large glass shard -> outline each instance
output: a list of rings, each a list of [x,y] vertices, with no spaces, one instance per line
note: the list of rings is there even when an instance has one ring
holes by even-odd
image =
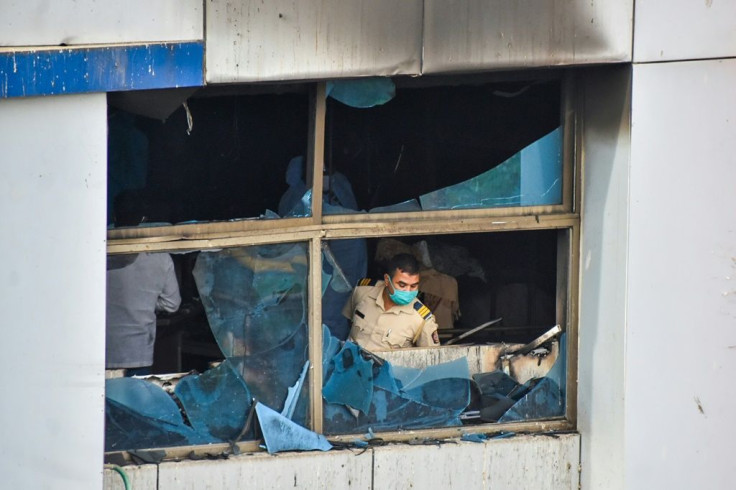
[[[223,353],[230,361],[234,370],[243,378],[252,396],[278,411],[283,409],[289,388],[297,382],[307,358],[307,346],[306,303],[308,262],[306,244],[300,243],[256,246],[199,254],[193,273],[211,329]],[[300,394],[294,413],[294,420],[303,424],[306,419],[306,402]],[[301,390],[307,390],[306,382]]]
[[[466,357],[462,357],[455,360],[436,365],[431,365],[422,370],[414,379],[403,385],[402,390],[408,391],[428,383],[440,380],[453,378],[469,380],[470,374]]]
[[[422,195],[420,201],[422,210],[462,209],[560,204],[562,195],[562,156],[561,147],[562,133],[559,127],[525,148],[494,168],[464,182]]]
[[[105,403],[105,451],[120,451],[144,448],[155,448],[201,444],[205,444],[217,441],[210,437],[200,434],[182,423],[172,423],[143,415],[137,410],[106,398]]]
[[[341,404],[360,410],[364,413],[368,412],[373,392],[373,363],[364,359],[360,353],[360,347],[350,342],[346,342],[341,351],[333,358],[334,369],[328,381],[324,386],[322,392],[324,398],[327,402]]]
[[[334,336],[341,340],[345,340],[349,333],[349,322],[342,314],[342,309],[350,297],[353,286],[367,274],[367,245],[365,239],[350,239],[346,240],[332,240],[323,245],[322,271],[331,276],[329,287],[324,290],[322,302],[322,323],[327,325]]]
[[[105,380],[105,395],[108,400],[134,411],[138,412],[141,416],[175,425],[184,423],[179,408],[166,391],[154,384],[141,379],[125,377]]]
[[[357,418],[343,405],[324,403],[324,426],[325,432],[334,434],[363,432],[369,429],[379,431],[457,426],[461,425],[458,411],[424,404],[409,399],[401,395],[374,386],[370,409],[367,414],[360,414]]]
[[[290,339],[304,322],[306,317],[306,297],[307,257],[305,244],[282,244],[229,249],[213,252],[200,252],[193,273],[211,329],[225,357],[233,357],[255,354],[273,349]]]
[[[297,450],[316,450],[327,451],[333,447],[325,437],[298,425],[262,403],[256,403],[256,411],[267,450],[271,454],[282,451]]]
[[[389,362],[376,358],[365,359],[358,347],[347,341],[344,348],[332,358],[325,379],[324,397],[325,431],[331,433],[348,433],[369,430],[390,430],[424,428],[460,425],[459,415],[470,403],[470,382],[466,358],[421,370],[396,366],[392,367]],[[411,389],[405,390],[400,387],[407,385]],[[352,411],[347,407],[356,408],[361,411]]]
[[[244,427],[251,404],[251,395],[241,376],[233,368],[229,360],[225,360],[218,366],[200,375],[191,375],[184,378],[178,383],[174,392],[184,408],[190,422],[194,429],[203,434],[208,434],[223,441],[228,441],[237,439]]]
[[[564,415],[564,404],[561,396],[560,389],[556,382],[549,378],[540,378],[536,383],[532,389],[520,400],[511,407],[498,421],[505,422],[542,419],[552,417]]]

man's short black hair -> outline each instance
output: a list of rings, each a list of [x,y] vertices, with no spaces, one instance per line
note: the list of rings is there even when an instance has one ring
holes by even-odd
[[[392,279],[395,272],[399,270],[410,275],[416,275],[420,272],[418,260],[413,255],[407,253],[403,253],[395,255],[387,262],[386,272]]]

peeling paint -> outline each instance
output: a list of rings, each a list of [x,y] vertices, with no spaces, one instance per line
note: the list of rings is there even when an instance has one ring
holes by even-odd
[[[0,86],[0,98],[94,92],[108,92],[124,90],[167,88],[177,86],[186,87],[203,85],[204,45],[200,42],[156,44],[86,48],[20,51],[0,53],[0,72],[3,82]]]

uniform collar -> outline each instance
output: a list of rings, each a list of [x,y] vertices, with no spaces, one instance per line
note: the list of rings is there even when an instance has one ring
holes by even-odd
[[[386,287],[385,283],[380,283],[374,287],[374,291],[369,292],[369,296],[374,299],[376,303],[384,312],[398,314],[402,313],[412,314],[414,311],[413,305],[416,299],[410,303],[406,305],[396,305],[386,311],[383,295],[383,291]]]

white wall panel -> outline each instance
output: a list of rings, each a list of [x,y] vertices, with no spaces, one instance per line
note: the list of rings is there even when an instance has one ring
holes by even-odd
[[[426,0],[424,39],[424,73],[483,70],[509,68],[631,61],[631,51],[633,0],[606,2],[583,0],[551,0],[542,2],[531,0]]]
[[[103,43],[137,43],[161,41],[203,40],[203,9],[201,0],[129,0],[123,1],[101,0],[0,0],[0,46],[49,46],[62,44],[71,45]]]
[[[736,56],[736,1],[729,0],[637,0],[635,12],[634,61],[643,62],[731,57]]]
[[[505,490],[577,490],[579,482],[579,461],[580,437],[576,435],[563,435],[555,438],[542,436],[519,436],[508,439],[490,440],[483,444],[466,442],[422,446],[400,445],[375,448],[374,453],[374,489],[406,489],[411,488],[480,490],[484,489]]]
[[[141,466],[131,465],[127,465],[121,468],[128,478],[131,489],[154,490],[158,489],[158,466],[151,464],[139,465]],[[105,469],[103,476],[103,484],[102,488],[105,490],[125,490],[124,482],[120,474],[111,469]]]
[[[186,461],[175,463],[162,463],[159,468],[158,490],[199,490],[203,488],[210,490],[221,490],[242,488],[265,489],[326,489],[347,488],[359,490],[371,490],[372,464],[372,452],[368,451],[359,454],[347,451],[281,453],[277,455],[269,455],[268,453],[246,454],[224,460],[200,461]]]
[[[631,69],[627,65],[586,70],[580,81],[580,93],[584,99],[583,126],[583,192],[581,248],[581,288],[579,326],[578,415],[578,427],[581,433],[582,487],[588,489],[624,490],[624,393],[626,314],[626,274],[628,223],[628,184],[630,156],[630,89]]]
[[[628,284],[628,325],[626,355],[626,488],[733,488],[733,459],[736,424],[734,416],[736,357],[736,98],[736,59],[727,60],[635,65],[633,70],[632,143]]]
[[[422,0],[302,0],[298,2],[287,0],[245,0],[239,1],[213,0],[206,2],[207,40],[206,79],[208,83],[272,80],[290,80],[375,75],[418,74],[420,70],[422,43]]]
[[[0,301],[2,337],[0,344],[0,453],[0,472],[3,488],[47,488],[62,489],[101,488],[102,480],[104,370],[106,174],[106,100],[104,94],[0,100],[0,215],[2,270],[0,274]]]

